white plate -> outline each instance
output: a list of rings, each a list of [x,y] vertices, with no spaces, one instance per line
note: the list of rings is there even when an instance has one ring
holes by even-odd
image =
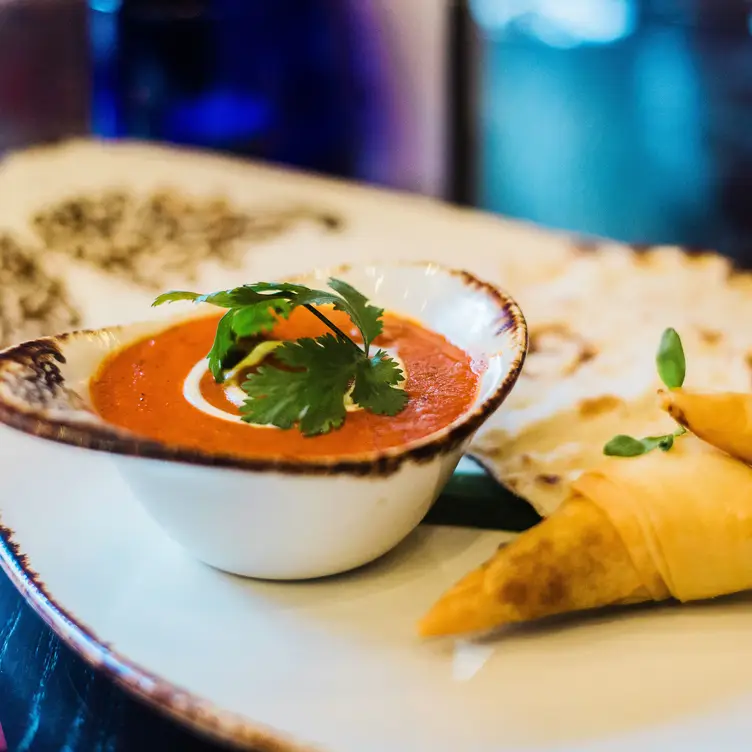
[[[266,751],[317,749],[333,752],[428,752],[587,751],[747,750],[752,733],[752,600],[743,597],[689,607],[638,608],[559,620],[484,643],[420,642],[414,635],[414,622],[443,590],[492,552],[506,534],[424,526],[384,560],[350,575],[307,584],[270,584],[238,579],[198,564],[162,534],[132,497],[106,455],[86,452],[0,428],[0,505],[6,540],[0,551],[2,566],[40,615],[82,656],[150,703],[200,731]],[[499,280],[500,254],[555,259],[562,245],[535,230],[417,200],[264,169],[242,168],[223,177],[237,194],[321,201],[346,215],[346,230],[330,237],[305,227],[253,249],[245,269],[233,273],[210,268],[196,286],[206,288],[348,261],[375,258],[431,259],[464,267],[512,289],[537,273],[515,261],[504,264],[506,278]],[[71,267],[70,281],[96,278],[96,286],[85,288],[86,325],[99,326],[142,317],[149,295]],[[16,183],[46,187],[64,168],[44,162],[33,175],[28,169]],[[168,160],[155,166],[157,183],[176,171]],[[74,179],[94,181],[92,170]]]
[[[752,692],[752,605],[746,598],[703,606],[624,610],[525,630],[485,644],[418,641],[414,635],[414,622],[446,586],[491,553],[506,534],[426,526],[377,564],[347,576],[305,584],[269,584],[232,577],[197,563],[163,535],[129,493],[108,458],[1,429],[4,521],[19,549],[0,550],[4,566],[32,604],[70,645],[149,701],[199,729],[221,737],[259,743],[260,750],[299,749],[307,743],[330,752],[498,752],[510,750],[650,750],[683,749],[746,749],[752,723],[748,710]],[[23,566],[38,573],[37,581],[25,579]]]

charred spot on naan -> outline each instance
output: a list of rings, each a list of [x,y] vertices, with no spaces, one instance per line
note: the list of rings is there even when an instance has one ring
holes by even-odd
[[[641,243],[636,242],[629,244],[629,247],[637,256],[636,260],[638,264],[647,264],[651,263],[653,258],[650,254],[656,250],[657,246],[649,243]]]
[[[546,349],[544,340],[548,337],[557,337],[561,339],[568,340],[577,338],[576,334],[572,332],[562,323],[550,323],[545,325],[531,326],[529,333],[529,346],[528,355],[538,354],[542,349]]]
[[[611,395],[602,395],[597,397],[581,400],[578,406],[578,412],[580,416],[585,418],[592,417],[606,413],[621,407],[625,404],[621,398]]]
[[[544,473],[536,476],[535,480],[539,483],[550,486],[554,486],[559,484],[562,480],[561,476],[554,474],[548,473]]]
[[[698,328],[698,334],[700,339],[705,345],[713,346],[721,343],[723,336],[721,331],[703,328]]]
[[[576,236],[572,238],[571,247],[575,254],[581,256],[589,256],[599,251],[604,245],[602,241],[596,238],[585,236]]]
[[[564,376],[570,376],[577,372],[583,365],[595,359],[599,351],[594,345],[562,323],[547,323],[530,329],[529,338],[528,361],[526,368],[522,371],[522,376],[535,378],[543,374],[536,369],[536,363],[540,363],[542,372],[549,373],[553,370]]]
[[[719,255],[706,247],[672,246],[642,242],[634,242],[627,245],[635,254],[635,264],[648,266],[660,261],[667,251],[680,255],[684,263],[689,264],[717,263]]]

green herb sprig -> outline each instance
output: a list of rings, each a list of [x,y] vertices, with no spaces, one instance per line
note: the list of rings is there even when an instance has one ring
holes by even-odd
[[[370,304],[365,296],[346,282],[331,277],[327,285],[335,292],[313,289],[300,284],[262,282],[207,294],[184,291],[171,291],[158,296],[152,306],[181,301],[210,304],[228,310],[219,322],[212,347],[207,357],[210,370],[218,384],[224,381],[228,356],[242,339],[271,331],[279,319],[288,317],[295,308],[304,307],[332,331],[320,337],[286,341],[274,349],[274,357],[284,368],[263,364],[241,386],[248,397],[241,408],[241,418],[247,422],[289,429],[297,425],[304,435],[311,436],[327,433],[342,426],[346,416],[345,398],[349,394],[353,403],[373,413],[393,416],[402,411],[408,400],[407,392],[398,387],[405,375],[394,360],[381,348],[371,355],[371,345],[383,330],[383,309]],[[362,347],[317,308],[326,305],[347,314],[362,336]]]
[[[681,387],[684,382],[686,374],[686,358],[681,340],[677,332],[673,328],[668,328],[663,332],[656,357],[656,365],[659,376],[666,387],[671,389]],[[626,435],[618,435],[612,438],[603,448],[604,455],[618,457],[636,457],[657,449],[668,451],[674,446],[674,439],[688,432],[681,426],[667,435],[647,437],[639,439]]]

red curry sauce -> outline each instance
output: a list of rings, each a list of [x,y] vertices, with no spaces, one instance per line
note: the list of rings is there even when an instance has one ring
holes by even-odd
[[[409,320],[389,314],[384,315],[384,332],[375,345],[395,349],[405,366],[407,379],[404,385],[410,398],[406,408],[395,417],[376,415],[364,410],[348,413],[343,427],[322,436],[304,437],[297,429],[285,430],[230,422],[203,412],[188,402],[182,392],[187,375],[210,349],[219,319],[212,316],[185,322],[122,349],[108,358],[89,386],[94,406],[104,420],[146,437],[176,446],[239,456],[303,458],[352,455],[398,446],[427,436],[453,422],[470,408],[477,394],[479,378],[468,355],[442,337]],[[305,309],[298,309],[285,321],[280,322],[269,337],[277,340],[320,336],[329,330]],[[239,416],[238,408],[225,396],[224,388],[207,373],[200,383],[204,400],[228,412]],[[352,323],[345,313],[327,310],[325,315],[355,339]]]

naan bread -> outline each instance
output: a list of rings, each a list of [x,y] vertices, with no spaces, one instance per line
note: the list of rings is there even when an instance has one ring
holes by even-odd
[[[734,271],[728,260],[713,254],[692,255],[667,247],[641,252],[621,245],[604,244],[595,251],[581,254],[553,279],[514,292],[527,318],[530,334],[530,352],[522,376],[505,404],[478,436],[470,453],[508,488],[530,502],[544,516],[551,514],[568,495],[571,482],[601,461],[603,445],[615,434],[625,433],[639,437],[671,432],[677,425],[659,408],[657,391],[661,386],[655,367],[655,354],[663,329],[673,326],[682,338],[687,358],[687,386],[707,390],[749,391],[752,384],[752,329],[743,322],[752,321],[752,275]]]
[[[436,200],[313,175],[214,153],[134,141],[74,140],[7,154],[0,161],[0,231],[31,252],[43,272],[63,288],[83,328],[105,326],[162,314],[148,308],[157,288],[218,289],[242,284],[251,279],[280,278],[316,268],[333,268],[345,263],[428,261],[460,267],[484,279],[495,279],[514,291],[559,275],[579,252],[568,237],[478,211],[448,205]],[[26,330],[12,323],[2,331],[1,346],[24,336]],[[4,289],[0,289],[0,318],[3,308]],[[56,319],[48,333],[61,330]]]

